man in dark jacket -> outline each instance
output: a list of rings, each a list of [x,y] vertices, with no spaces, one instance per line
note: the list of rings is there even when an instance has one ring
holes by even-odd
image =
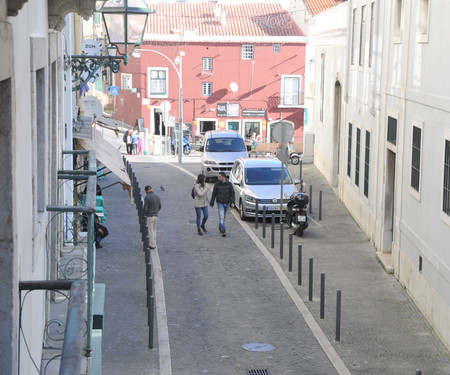
[[[144,205],[142,211],[142,220],[147,219],[147,223],[149,231],[149,239],[150,243],[149,245],[151,249],[156,249],[156,225],[158,217],[158,213],[161,208],[161,201],[159,197],[154,193],[151,186],[147,185],[145,188],[146,196],[144,199]]]
[[[234,206],[235,195],[233,185],[227,180],[224,172],[219,172],[218,181],[214,186],[213,193],[210,202],[210,206],[213,207],[216,200],[217,202],[219,217],[219,231],[224,238],[226,234],[226,228],[225,224],[226,214],[229,208]]]

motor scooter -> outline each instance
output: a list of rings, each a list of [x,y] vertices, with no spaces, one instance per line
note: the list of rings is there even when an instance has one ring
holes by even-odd
[[[288,203],[287,204],[287,212],[285,220],[288,226],[295,230],[295,234],[299,236],[303,236],[303,231],[308,227],[307,206],[309,202],[309,198],[307,194],[302,192],[296,192],[291,195]]]
[[[301,157],[299,153],[296,152],[294,146],[291,144],[290,143],[288,147],[289,157],[289,161],[290,161],[292,165],[298,165],[300,161]]]
[[[185,155],[189,155],[191,151],[190,141],[185,138],[183,138],[183,154]],[[175,141],[172,141],[171,150],[172,154],[175,155],[175,149],[177,144],[177,140],[173,140]]]

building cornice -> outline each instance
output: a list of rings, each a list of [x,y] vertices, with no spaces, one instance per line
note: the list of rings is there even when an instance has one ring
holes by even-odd
[[[61,31],[65,25],[64,19],[66,15],[73,12],[79,14],[83,19],[88,20],[93,14],[95,10],[95,0],[48,0],[48,8],[49,28],[54,30]]]
[[[259,36],[214,36],[175,34],[152,34],[146,33],[144,36],[144,42],[167,42],[190,43],[224,43],[228,44],[233,43],[245,43],[262,44],[266,43],[271,44],[304,44],[308,43],[308,37],[302,36],[267,36],[263,37]]]

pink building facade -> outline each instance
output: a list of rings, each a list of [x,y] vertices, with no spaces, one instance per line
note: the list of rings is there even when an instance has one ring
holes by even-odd
[[[272,18],[265,18],[273,21],[269,32],[256,22],[257,30],[246,29],[244,20],[253,19],[251,27],[259,13],[268,13],[266,8],[250,7],[245,17],[240,17],[239,30],[230,30],[232,23],[217,22],[215,33],[230,33],[234,35],[198,35],[198,30],[191,39],[185,32],[182,42],[179,35],[174,35],[167,31],[158,34],[153,31],[141,47],[140,57],[131,57],[128,65],[121,68],[119,79],[120,95],[115,98],[115,118],[134,125],[137,118],[143,118],[145,127],[151,135],[172,135],[179,122],[181,96],[183,129],[192,136],[200,136],[210,129],[237,130],[246,138],[252,136],[266,142],[272,142],[271,126],[281,119],[292,123],[295,129],[294,142],[301,145],[303,137],[304,105],[305,40],[299,29],[286,13],[275,12]],[[229,6],[225,14],[231,21],[235,6]],[[210,4],[198,4],[204,6],[210,6],[211,15],[217,14],[217,8]],[[188,4],[172,4],[178,9]],[[205,14],[209,9],[199,9],[198,13]],[[194,18],[197,23],[207,22],[199,18]],[[180,78],[182,91],[180,96]],[[283,21],[284,28],[279,27]],[[152,27],[158,29],[153,22]]]

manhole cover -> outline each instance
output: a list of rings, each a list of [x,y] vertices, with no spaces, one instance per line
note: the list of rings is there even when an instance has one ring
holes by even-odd
[[[241,347],[245,350],[255,352],[260,352],[271,351],[275,349],[274,346],[271,345],[266,343],[249,343],[244,345]]]
[[[250,369],[252,370],[248,370],[248,375],[270,375],[267,369]]]

